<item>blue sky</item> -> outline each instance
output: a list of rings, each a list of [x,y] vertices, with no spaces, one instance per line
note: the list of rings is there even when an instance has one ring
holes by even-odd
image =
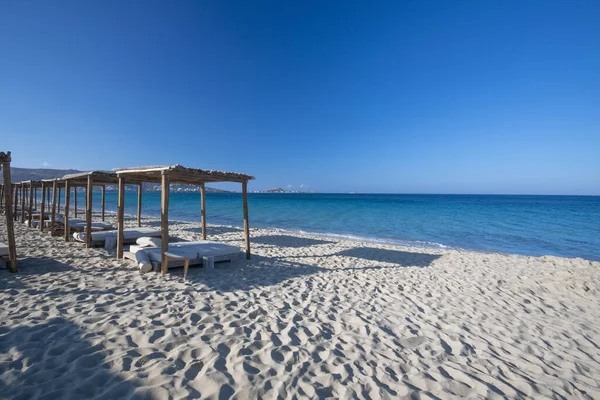
[[[252,190],[280,187],[331,192],[600,194],[600,1],[404,1],[400,2],[306,1],[188,1],[0,2],[0,147],[13,152],[14,166],[91,169],[178,163],[188,166],[245,172],[256,176]]]

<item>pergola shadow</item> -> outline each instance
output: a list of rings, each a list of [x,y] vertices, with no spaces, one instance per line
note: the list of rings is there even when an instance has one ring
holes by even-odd
[[[429,267],[436,260],[442,256],[436,254],[417,252],[409,252],[397,250],[385,249],[370,247],[355,247],[350,249],[342,250],[334,255],[345,256],[378,262],[382,262],[394,264],[405,267]]]
[[[217,291],[229,292],[236,291],[246,291],[257,288],[277,285],[288,280],[330,271],[317,265],[303,264],[273,257],[266,257],[254,255],[251,261],[241,260],[237,261],[216,263],[215,269],[207,270],[200,266],[191,266],[186,279],[193,284],[201,284],[207,288],[199,290],[208,292]],[[183,276],[183,268],[169,268],[169,274],[176,277]]]
[[[22,325],[11,329],[5,326],[0,328],[0,353],[6,361],[0,364],[0,392],[3,398],[17,399],[36,398],[115,398],[144,399],[152,398],[150,390],[139,390],[143,385],[141,381],[130,379],[126,380],[110,371],[110,351],[99,344],[93,345],[84,338],[85,333],[74,323],[62,318],[54,318],[37,325]],[[136,358],[129,362],[130,368],[136,366]]]
[[[316,245],[329,244],[334,242],[324,240],[301,237],[286,235],[266,235],[264,236],[253,237],[253,242],[260,244],[276,246],[295,248],[299,248]]]

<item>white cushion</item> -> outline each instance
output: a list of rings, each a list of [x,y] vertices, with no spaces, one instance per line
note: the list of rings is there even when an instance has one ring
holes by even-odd
[[[152,237],[141,237],[136,240],[136,244],[140,246],[141,247],[159,247],[161,244],[161,240],[160,238]]]

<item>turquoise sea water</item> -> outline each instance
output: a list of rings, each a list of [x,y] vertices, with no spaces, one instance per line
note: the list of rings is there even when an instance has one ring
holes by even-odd
[[[339,235],[359,239],[427,247],[446,247],[529,255],[551,255],[582,258],[600,261],[600,197],[594,196],[415,195],[356,194],[249,194],[250,227],[276,228],[328,235]],[[208,193],[207,198],[207,223],[242,226],[242,202],[240,194],[226,194]],[[173,220],[199,221],[200,202],[198,193],[171,193],[169,218]],[[160,216],[160,193],[143,193],[143,215]],[[136,213],[137,193],[127,192],[125,201],[126,213]],[[106,209],[116,211],[117,193],[107,191]],[[94,192],[94,208],[100,208],[100,194]],[[78,196],[80,208],[84,203],[84,195]]]

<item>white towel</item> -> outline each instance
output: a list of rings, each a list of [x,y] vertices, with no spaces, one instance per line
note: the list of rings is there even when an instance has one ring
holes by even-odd
[[[115,235],[107,235],[105,239],[105,243],[104,248],[107,249],[113,249],[116,247],[117,241],[117,236]]]

